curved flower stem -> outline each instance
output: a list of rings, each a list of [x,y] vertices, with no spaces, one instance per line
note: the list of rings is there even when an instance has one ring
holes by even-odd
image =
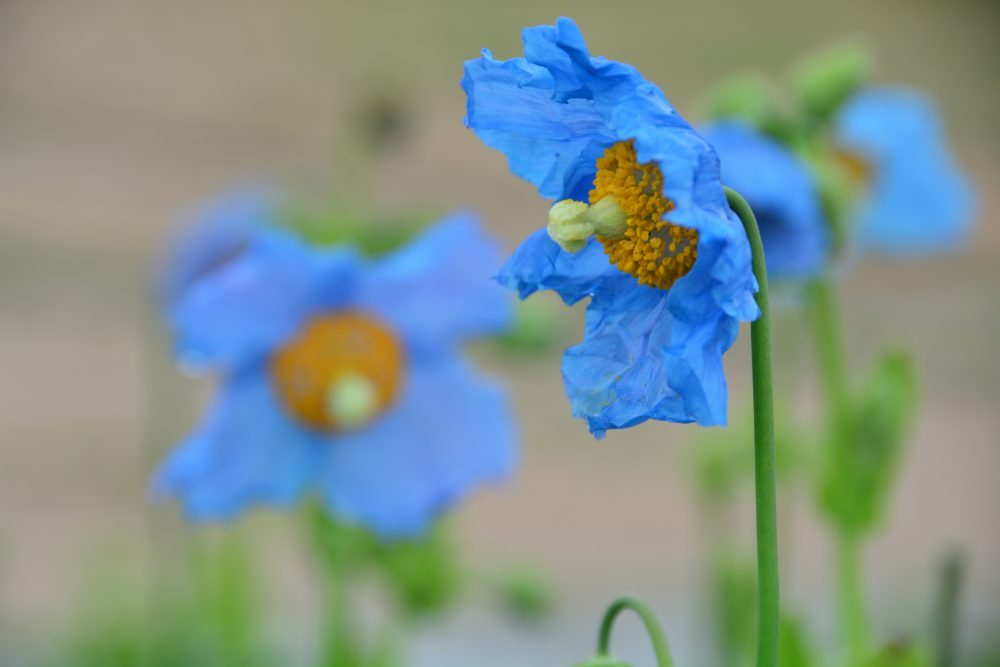
[[[632,610],[643,622],[652,643],[658,667],[672,667],[672,660],[667,639],[653,612],[641,600],[628,596],[623,596],[612,603],[605,613],[600,626],[597,650],[599,656],[609,656],[610,637],[614,622],[619,614],[626,609]]]
[[[755,216],[746,201],[732,189],[725,188],[729,205],[743,223],[751,247],[753,271],[759,286],[756,298],[761,314],[751,325],[751,343],[754,415],[754,443],[758,585],[758,608],[757,667],[775,667],[778,659],[779,629],[779,590],[775,458],[769,298],[763,245]]]

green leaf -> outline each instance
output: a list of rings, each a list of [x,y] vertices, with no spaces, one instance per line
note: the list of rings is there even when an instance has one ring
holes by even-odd
[[[829,48],[802,61],[793,73],[791,85],[798,102],[807,113],[824,121],[830,119],[843,103],[869,80],[871,66],[868,53],[861,47],[851,44],[843,44]]]
[[[378,256],[399,248],[419,233],[430,221],[432,216],[415,214],[411,215],[383,216],[361,213],[337,204],[332,204],[326,208],[316,211],[303,208],[292,208],[283,212],[281,220],[284,225],[300,234],[311,243],[318,245],[352,245],[368,256]]]
[[[882,518],[898,468],[906,436],[915,415],[916,401],[916,384],[914,366],[910,355],[900,352],[892,352],[883,355],[873,366],[859,395],[853,402],[849,423],[842,425],[838,435],[832,441],[821,487],[821,506],[838,527],[847,534],[858,536],[872,531]]]
[[[408,614],[416,616],[443,610],[455,601],[461,588],[461,573],[456,557],[454,546],[443,525],[439,524],[420,539],[382,543],[377,544],[374,553],[374,563],[384,577],[385,585],[400,607]]]
[[[781,620],[780,631],[780,647],[778,667],[813,667],[817,664],[815,648],[811,643],[800,620],[792,617],[783,615]]]

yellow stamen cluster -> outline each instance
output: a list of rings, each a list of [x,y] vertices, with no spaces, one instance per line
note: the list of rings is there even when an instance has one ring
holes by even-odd
[[[864,186],[871,182],[873,167],[865,157],[856,152],[845,149],[833,149],[833,158],[847,176],[851,184],[855,186]]]
[[[360,426],[384,410],[395,398],[399,389],[404,358],[403,349],[395,335],[383,324],[371,316],[353,310],[316,318],[306,325],[297,337],[274,354],[270,361],[270,376],[277,393],[285,406],[292,414],[307,425],[321,430],[343,430]],[[354,416],[348,419],[336,401],[343,400],[345,387],[351,388],[360,383],[367,389],[360,394],[370,405],[361,406],[347,405]],[[348,393],[352,404],[357,404],[356,391]]]
[[[627,228],[620,238],[599,237],[612,264],[636,277],[641,284],[667,289],[691,270],[697,257],[698,234],[696,230],[672,224],[663,217],[674,208],[674,203],[663,195],[663,175],[655,163],[638,164],[634,147],[632,140],[613,144],[597,162],[597,174],[589,198],[592,205],[609,196],[626,212]]]

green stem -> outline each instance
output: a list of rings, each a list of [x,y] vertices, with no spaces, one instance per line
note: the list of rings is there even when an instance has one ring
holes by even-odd
[[[831,279],[825,276],[812,281],[808,293],[820,373],[826,407],[824,417],[830,437],[832,465],[841,465],[840,459],[847,455],[843,447],[850,437],[850,385],[835,291]],[[865,659],[869,651],[868,618],[865,600],[862,561],[863,545],[861,538],[843,526],[834,526],[836,546],[836,581],[838,612],[840,630],[850,664],[858,664]]]
[[[629,596],[624,596],[614,601],[605,613],[600,626],[597,650],[599,656],[609,656],[610,641],[612,629],[616,619],[623,610],[630,609],[638,616],[643,623],[652,643],[658,667],[672,667],[672,661],[667,639],[654,614],[644,602]]]
[[[306,517],[320,571],[322,602],[320,635],[319,667],[352,667],[360,663],[360,648],[357,643],[357,635],[352,616],[350,588],[354,570],[352,553],[341,542],[337,527],[320,508],[310,507]]]
[[[761,314],[751,325],[751,345],[753,388],[756,515],[758,581],[758,622],[757,667],[773,667],[777,665],[779,637],[779,587],[773,397],[770,333],[770,312],[766,270],[763,246],[755,216],[746,201],[735,191],[725,188],[729,205],[743,223],[752,250],[752,267],[759,286],[756,298]]]
[[[837,591],[841,632],[846,643],[848,664],[853,665],[862,664],[868,653],[868,621],[864,599],[862,552],[859,539],[841,530],[837,537]]]
[[[949,556],[942,566],[936,622],[937,656],[936,667],[953,667],[956,663],[959,607],[962,584],[964,577],[964,560],[960,551]]]

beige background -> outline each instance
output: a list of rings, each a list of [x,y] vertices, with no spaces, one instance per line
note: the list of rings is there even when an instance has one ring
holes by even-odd
[[[174,372],[148,296],[148,277],[160,244],[179,215],[235,184],[262,181],[308,201],[357,193],[366,173],[375,173],[370,200],[380,213],[476,206],[509,248],[545,219],[546,204],[462,126],[461,62],[488,45],[500,58],[520,54],[519,29],[569,13],[579,21],[594,52],[636,64],[683,111],[693,111],[697,95],[720,76],[747,67],[782,73],[797,56],[836,38],[858,38],[878,55],[878,80],[910,83],[936,95],[948,120],[959,160],[970,170],[981,194],[980,224],[972,245],[962,254],[909,263],[859,262],[844,279],[851,356],[858,366],[885,343],[898,341],[916,350],[921,366],[923,409],[888,525],[868,554],[879,629],[885,633],[907,631],[926,621],[933,567],[951,547],[964,548],[972,565],[962,638],[966,652],[985,641],[1000,619],[1000,353],[1000,324],[996,180],[999,172],[998,10],[991,1],[695,2],[367,2],[175,0],[171,2],[2,0],[0,10],[0,641],[44,636],[70,604],[85,564],[110,552],[134,569],[149,562],[144,488],[153,452],[185,432],[204,388]],[[523,467],[514,483],[464,506],[457,521],[470,559],[482,568],[514,558],[537,561],[549,570],[565,601],[541,633],[505,626],[481,608],[425,629],[416,648],[420,664],[567,664],[588,652],[600,605],[622,590],[640,591],[662,611],[680,664],[695,664],[711,652],[705,642],[696,508],[684,470],[696,428],[650,424],[596,443],[569,417],[558,374],[558,354],[510,363],[484,351],[483,363],[509,379],[523,431]],[[806,498],[786,509],[786,598],[819,618],[818,633],[829,640],[828,557]],[[373,163],[359,153],[355,121],[368,99],[396,101],[404,111],[408,135]],[[291,629],[309,615],[312,590],[295,552],[276,539],[267,547],[282,614]],[[807,415],[815,410],[810,366],[784,362],[783,387]],[[733,415],[747,406],[746,336],[730,354]],[[808,360],[808,349],[785,349],[797,320],[779,317],[778,356]],[[568,344],[578,338],[582,312],[557,311]],[[262,517],[261,530],[291,537],[283,517]]]

